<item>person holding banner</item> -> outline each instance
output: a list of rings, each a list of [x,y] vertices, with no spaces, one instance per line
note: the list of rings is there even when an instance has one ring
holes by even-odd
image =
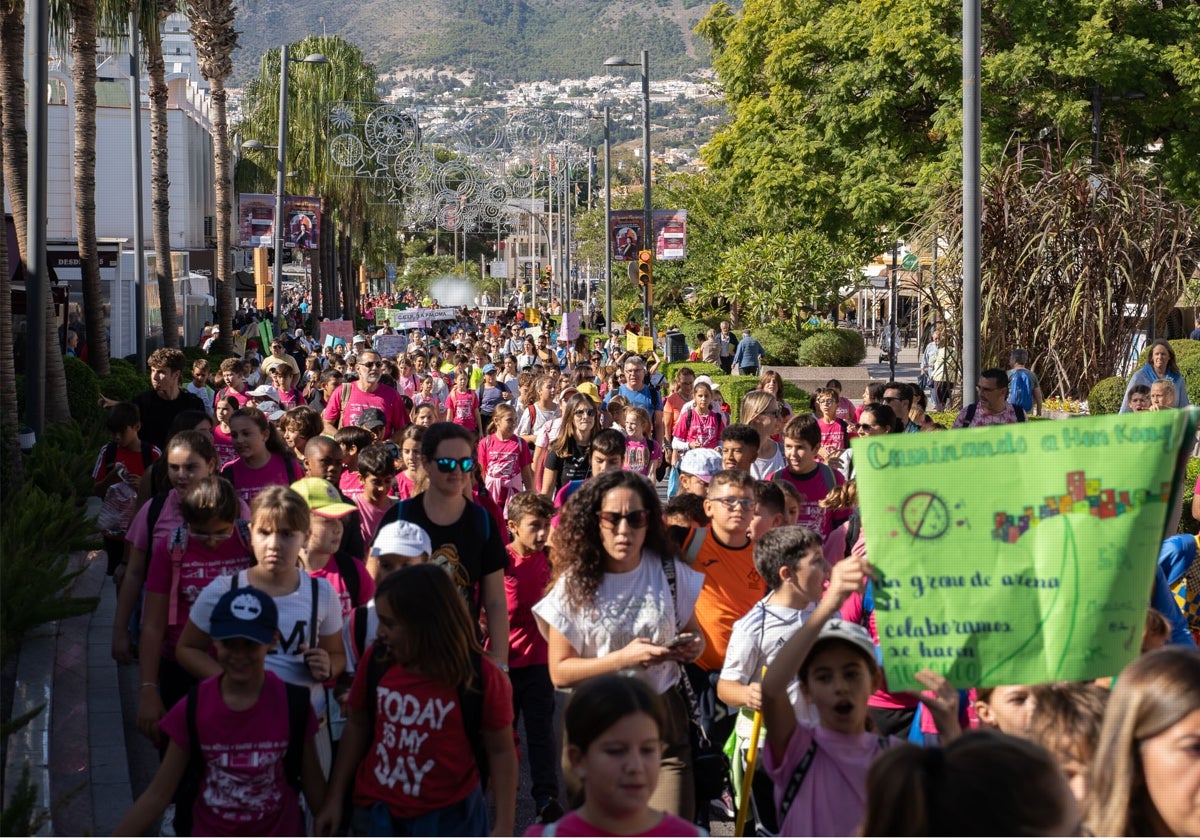
[[[780,649],[762,681],[762,712],[768,736],[763,766],[774,782],[781,836],[850,836],[856,834],[866,808],[867,769],[874,760],[898,740],[867,731],[870,694],[881,686],[882,676],[872,639],[862,626],[842,620],[837,612],[848,597],[863,592],[870,567],[860,555],[852,555],[834,565],[828,587],[810,618]],[[943,745],[960,735],[957,691],[940,675],[924,669],[916,677],[932,692],[923,697],[936,721]],[[815,707],[819,722],[815,727],[798,721],[787,687],[797,675],[804,698]]]

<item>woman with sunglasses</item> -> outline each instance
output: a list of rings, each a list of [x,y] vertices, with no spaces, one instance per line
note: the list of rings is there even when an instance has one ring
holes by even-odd
[[[429,560],[444,568],[463,595],[474,622],[478,623],[480,607],[486,609],[486,628],[490,639],[489,654],[503,669],[507,670],[509,629],[504,574],[507,558],[500,530],[485,507],[467,499],[475,485],[475,438],[471,432],[456,423],[438,422],[429,426],[421,439],[421,460],[429,482],[425,492],[400,502],[383,516],[378,528],[399,520],[416,523],[429,534],[433,549]]]
[[[541,492],[552,498],[559,488],[570,481],[586,479],[591,476],[590,452],[591,442],[600,430],[600,426],[597,406],[587,394],[577,393],[568,399],[564,408],[560,428],[547,453],[542,480]]]
[[[587,481],[568,501],[549,545],[554,578],[549,594],[532,609],[548,641],[550,678],[557,688],[572,688],[592,677],[629,670],[637,672],[660,696],[666,709],[660,776],[649,805],[690,820],[695,812],[687,702],[680,688],[681,663],[694,661],[703,651],[704,642],[693,610],[704,578],[677,559],[664,527],[657,493],[639,474],[616,470]],[[564,775],[572,804],[579,799],[580,785],[564,759]]]

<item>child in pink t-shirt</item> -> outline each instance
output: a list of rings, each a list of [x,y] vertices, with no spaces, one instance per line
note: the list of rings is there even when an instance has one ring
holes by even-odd
[[[319,725],[311,707],[303,720],[303,735],[292,731],[290,709],[302,709],[308,691],[291,687],[264,668],[267,652],[278,642],[278,611],[273,599],[254,587],[233,588],[218,601],[212,613],[212,637],[222,671],[197,685],[194,700],[184,697],[161,720],[161,730],[169,739],[164,759],[151,784],[130,809],[114,833],[118,836],[140,836],[161,816],[188,772],[192,753],[199,753],[203,766],[191,804],[191,826],[176,822],[176,832],[193,836],[302,836],[305,828],[297,792],[300,787],[309,802],[322,802],[324,782],[314,740]],[[288,778],[289,749],[294,740],[300,742],[299,778]],[[190,702],[194,702],[196,743],[192,743],[187,711]]]
[[[663,455],[661,445],[652,437],[653,425],[649,412],[642,407],[630,406],[624,410],[623,425],[627,437],[623,468],[647,476],[653,473]]]
[[[221,470],[221,475],[233,485],[239,496],[248,504],[267,487],[274,485],[286,486],[303,475],[303,471],[277,429],[271,426],[263,412],[256,408],[246,407],[234,412],[229,422],[233,444],[238,456]]]
[[[338,480],[339,489],[348,499],[355,500],[363,493],[363,486],[358,471],[358,453],[374,442],[374,436],[364,428],[356,426],[348,426],[339,429],[335,437],[342,450],[343,458],[342,462],[343,468]]]
[[[867,731],[868,699],[882,681],[873,643],[865,628],[838,618],[838,609],[848,597],[863,590],[870,567],[860,556],[851,556],[834,565],[828,588],[810,618],[780,649],[762,681],[762,710],[767,742],[762,765],[774,783],[781,836],[851,836],[857,833],[865,810],[867,772],[874,759],[896,741]],[[944,744],[959,735],[957,692],[942,676],[924,669],[915,676],[928,690],[922,698],[936,720]],[[797,676],[805,699],[817,708],[817,727],[798,722],[787,685]]]
[[[218,468],[223,467],[238,457],[236,449],[233,445],[229,421],[240,406],[236,398],[232,395],[225,395],[217,399],[215,403],[215,422],[213,430],[213,442],[217,452],[218,460]]]
[[[477,452],[485,486],[499,509],[504,512],[510,499],[519,492],[533,489],[532,454],[527,443],[515,434],[517,423],[516,410],[510,405],[502,403],[495,408],[488,434],[478,443]]]
[[[478,432],[481,424],[479,408],[480,404],[479,398],[475,392],[469,389],[469,374],[464,371],[456,374],[454,388],[448,395],[446,401],[446,420],[460,425],[473,432]]]
[[[722,433],[726,425],[725,415],[714,406],[714,392],[711,384],[706,381],[697,381],[693,387],[693,403],[684,407],[672,432],[672,449],[680,451],[701,448],[719,448]]]
[[[362,493],[352,498],[359,509],[363,546],[371,545],[384,515],[399,501],[391,493],[394,486],[396,474],[395,464],[388,444],[373,444],[360,451],[357,460],[358,474],[362,487]]]
[[[368,602],[374,594],[375,584],[361,559],[339,551],[342,542],[344,520],[356,510],[355,506],[344,502],[336,488],[328,481],[315,477],[306,477],[292,484],[291,489],[297,492],[307,503],[311,513],[309,538],[300,553],[301,568],[312,577],[326,579],[338,595],[343,623],[355,608]]]
[[[405,428],[402,434],[400,445],[401,461],[404,467],[396,476],[396,495],[399,500],[404,500],[423,492],[428,480],[425,474],[421,454],[421,442],[427,427],[415,423]]]
[[[180,499],[179,508],[184,524],[174,530],[169,537],[157,541],[150,556],[146,578],[140,642],[142,653],[139,659],[141,675],[137,718],[140,731],[156,743],[160,742],[159,721],[167,710],[184,697],[196,680],[176,662],[175,648],[197,596],[213,579],[240,571],[254,564],[247,521],[240,519],[239,500],[230,482],[211,475],[198,480]]]
[[[588,680],[574,690],[564,712],[567,755],[571,768],[582,784],[584,799],[582,806],[557,820],[531,826],[524,836],[596,837],[605,836],[677,837],[705,835],[687,819],[650,808],[649,803],[658,781],[666,716],[662,700],[645,680],[633,675],[609,674]]]

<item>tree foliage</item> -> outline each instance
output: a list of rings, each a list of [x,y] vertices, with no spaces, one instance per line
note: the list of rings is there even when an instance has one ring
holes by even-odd
[[[1019,149],[1009,162],[989,174],[982,183],[983,210],[981,262],[982,366],[1004,366],[1012,347],[1028,348],[1047,394],[1083,397],[1098,380],[1117,372],[1147,311],[1165,316],[1200,263],[1200,222],[1195,211],[1170,197],[1147,164],[1120,161],[1095,173],[1070,149],[1042,146]],[[909,238],[910,248],[927,249],[935,237],[939,243],[938,279],[921,285],[931,307],[945,316],[944,337],[950,347],[961,346],[961,266],[962,250],[961,191],[949,188],[939,197]]]
[[[726,3],[717,3],[698,27],[714,46],[715,63],[731,113],[729,123],[704,150],[705,159],[744,197],[747,209],[767,232],[803,228],[869,242],[923,210],[943,183],[955,179],[961,164],[961,8],[957,0],[853,0],[833,5],[815,0],[747,0],[738,14]],[[1200,64],[1195,33],[1200,30],[1200,4],[1130,0],[1005,0],[984,0],[982,21],[983,159],[995,162],[1014,135],[1024,140],[1056,135],[1079,156],[1089,155],[1088,145],[1072,145],[1090,137],[1093,96],[1102,107],[1102,159],[1150,158],[1177,195],[1190,202],[1200,201],[1200,176],[1194,164],[1200,150]]]

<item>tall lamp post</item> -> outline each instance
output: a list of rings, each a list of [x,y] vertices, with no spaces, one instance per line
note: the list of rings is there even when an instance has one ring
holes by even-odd
[[[642,151],[643,173],[643,224],[642,237],[640,245],[641,249],[654,251],[653,244],[651,189],[650,130],[650,101],[649,50],[641,50],[641,70],[643,109],[643,140]],[[651,290],[648,283],[643,290],[643,320],[647,336],[653,335],[653,329],[651,311]],[[603,64],[607,67],[637,67],[638,65],[620,56],[615,56],[607,59]]]
[[[612,248],[610,219],[611,215],[611,133],[610,112],[609,105],[604,106],[604,168],[605,176],[604,209],[605,253],[604,263],[605,279],[605,319],[606,329],[611,333],[612,325]]]
[[[276,152],[276,175],[274,241],[275,257],[273,269],[273,322],[275,335],[280,335],[282,330],[281,293],[283,275],[282,264],[285,226],[286,220],[284,216],[285,192],[288,103],[289,64],[293,62],[311,64],[328,64],[329,60],[323,55],[315,53],[301,59],[295,59],[290,56],[290,48],[287,43],[281,46],[281,55],[277,145],[271,148],[256,140],[247,141],[242,147],[248,151],[260,151],[273,148]]]

